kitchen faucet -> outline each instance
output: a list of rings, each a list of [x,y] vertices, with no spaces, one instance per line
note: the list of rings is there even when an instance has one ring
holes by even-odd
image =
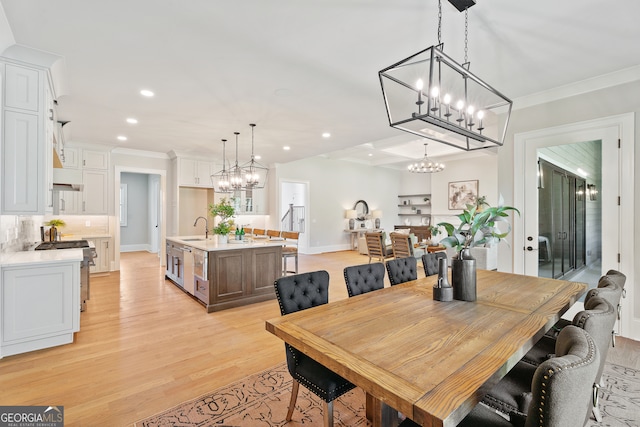
[[[205,240],[208,239],[208,219],[202,216],[198,216],[200,217],[197,217],[194,223],[194,227],[196,226],[199,219],[203,219],[205,222]]]

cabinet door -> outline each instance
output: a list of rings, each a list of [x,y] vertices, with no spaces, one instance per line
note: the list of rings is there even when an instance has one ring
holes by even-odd
[[[70,307],[77,307],[77,316],[79,317],[80,308],[79,293],[79,264],[75,263],[78,272],[74,279],[74,264],[69,264],[41,267],[36,267],[32,265],[27,268],[7,268],[2,271],[2,284],[0,300],[4,301],[2,313],[2,343],[22,341],[36,338],[40,339],[56,335],[62,332],[70,332],[77,330],[74,311]],[[78,289],[74,291],[74,283],[78,283]]]
[[[245,293],[245,285],[247,281],[244,254],[244,250],[226,250],[213,253],[213,267],[210,271],[214,277],[209,278],[211,283],[213,281],[212,291],[215,292],[210,301],[216,303],[236,299],[242,297]]]
[[[69,214],[79,214],[79,201],[81,193],[74,191],[59,191],[58,194],[58,213],[62,215]]]
[[[40,109],[40,103],[39,99],[40,93],[40,73],[38,70],[7,64],[6,67],[5,88],[6,92],[5,99],[5,107],[26,110],[37,113]]]
[[[37,214],[44,204],[44,195],[41,196],[40,189],[44,187],[43,166],[38,160],[41,154],[38,135],[38,115],[9,111],[4,112],[4,140],[2,144],[2,170],[3,180],[2,209],[3,213],[14,214],[26,213]]]
[[[79,152],[78,148],[65,146],[63,156],[63,164],[64,168],[69,169],[78,169],[80,165]]]
[[[82,151],[82,162],[83,168],[87,169],[91,169],[108,170],[108,152],[88,150],[84,149]]]
[[[196,170],[197,174],[196,178],[198,186],[205,187],[212,187],[211,174],[213,173],[211,169],[212,169],[212,163],[205,161],[198,161]]]
[[[108,172],[99,170],[83,170],[83,180],[84,188],[82,192],[83,196],[82,209],[82,214],[108,214],[107,194],[108,186],[107,178],[108,176]]]
[[[101,256],[98,258],[96,263],[100,272],[106,272],[110,271],[110,239],[106,238],[101,240],[97,242]]]
[[[211,162],[180,158],[179,161],[179,185],[183,186],[212,188],[211,180],[210,178],[212,166]]]

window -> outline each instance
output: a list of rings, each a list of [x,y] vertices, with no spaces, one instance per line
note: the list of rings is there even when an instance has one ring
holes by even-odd
[[[120,184],[120,221],[120,226],[125,227],[127,226],[127,184]]]

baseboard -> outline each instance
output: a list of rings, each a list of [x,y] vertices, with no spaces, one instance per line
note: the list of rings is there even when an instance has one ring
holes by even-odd
[[[151,252],[151,245],[149,244],[133,244],[131,245],[121,245],[120,248],[120,252],[131,252],[144,251]]]

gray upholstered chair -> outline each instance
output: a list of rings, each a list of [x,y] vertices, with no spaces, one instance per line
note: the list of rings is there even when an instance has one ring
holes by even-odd
[[[438,251],[440,252],[426,253],[422,256],[422,261],[426,277],[433,275],[438,274],[438,268],[439,258],[447,258],[446,252],[442,251]]]
[[[384,288],[385,266],[380,262],[377,263],[351,266],[344,268],[344,276],[349,298],[350,297],[364,293]]]
[[[287,366],[293,380],[292,393],[286,420],[291,421],[294,410],[300,383],[324,401],[324,427],[333,427],[333,401],[340,396],[356,386],[290,345],[285,343]],[[329,275],[325,270],[282,277],[276,280],[274,286],[280,309],[282,315],[284,315],[327,303],[328,299]]]
[[[605,299],[615,308],[616,308],[618,321],[621,319],[621,299],[625,294],[624,286],[626,281],[626,276],[623,274],[615,270],[609,270],[606,275],[601,277],[596,288],[589,290],[585,299],[594,296],[599,296]],[[615,347],[615,329],[612,327],[611,336],[612,345]]]
[[[417,263],[416,258],[411,256],[403,258],[398,258],[386,261],[386,268],[391,286],[417,279]]]
[[[599,368],[600,356],[595,342],[586,331],[575,326],[568,326],[562,330],[557,339],[555,350],[556,357],[547,359],[535,369],[531,382],[530,392],[519,396],[517,407],[507,413],[501,414],[494,408],[486,404],[486,399],[474,408],[471,412],[458,426],[463,427],[514,426],[537,427],[583,427],[589,416],[592,396],[591,388]]]

